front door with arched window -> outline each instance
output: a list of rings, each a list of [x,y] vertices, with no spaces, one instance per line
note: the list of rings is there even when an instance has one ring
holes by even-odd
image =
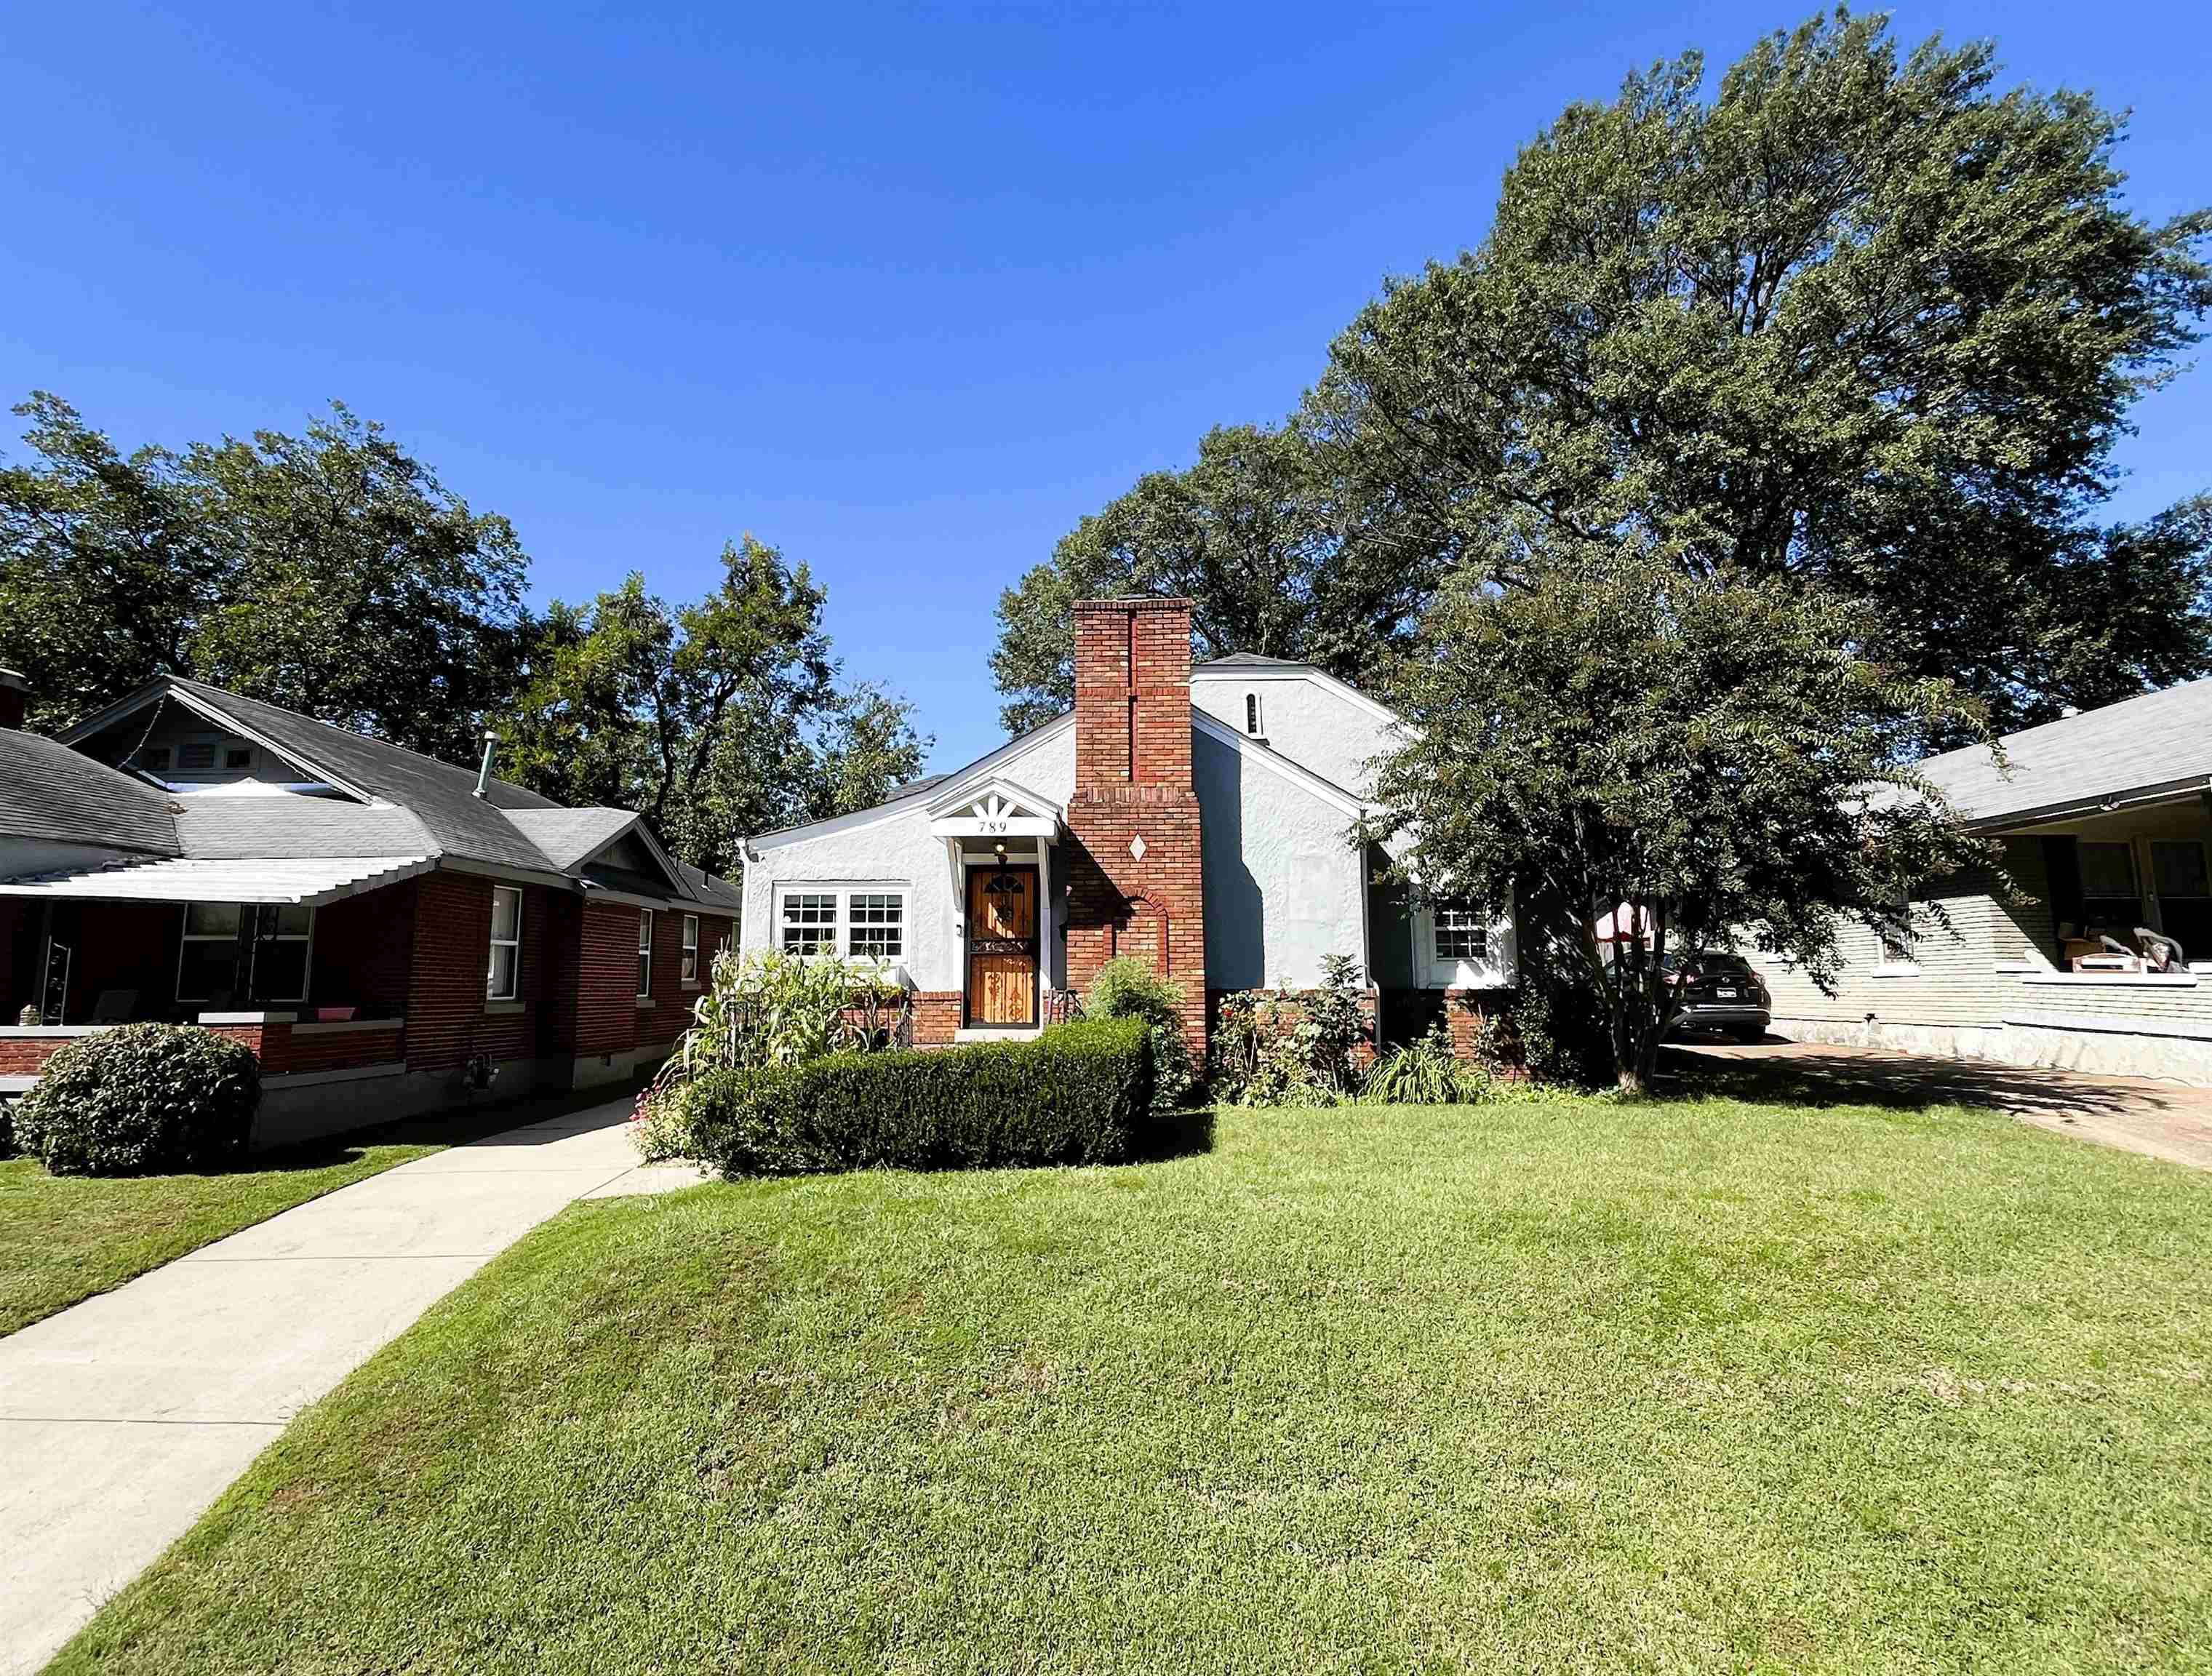
[[[1040,958],[1039,874],[1036,865],[997,865],[972,867],[967,873],[967,958],[966,1024],[983,1028],[1033,1028],[1037,1024]]]

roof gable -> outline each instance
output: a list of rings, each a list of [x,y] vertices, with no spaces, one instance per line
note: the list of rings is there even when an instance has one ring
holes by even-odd
[[[178,832],[167,796],[156,789],[44,736],[0,728],[0,835],[173,856],[181,853]]]

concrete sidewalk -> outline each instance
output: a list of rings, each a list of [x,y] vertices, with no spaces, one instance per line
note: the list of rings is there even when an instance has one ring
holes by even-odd
[[[669,1190],[702,1179],[686,1166],[640,1167],[623,1127],[631,1108],[627,1099],[508,1131],[416,1161],[295,1208],[0,1340],[0,1673],[34,1672],[115,1592],[180,1536],[293,1418],[415,1321],[430,1305],[538,1223],[578,1199]]]

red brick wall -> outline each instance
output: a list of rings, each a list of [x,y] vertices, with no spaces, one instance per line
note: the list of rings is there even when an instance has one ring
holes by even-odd
[[[913,1042],[917,1047],[938,1047],[951,1045],[962,1023],[963,996],[961,991],[945,992],[917,992],[913,997]]]
[[[635,1005],[637,908],[630,905],[586,901],[583,905],[574,969],[577,975],[574,1051],[578,1058],[629,1052],[638,1042],[639,1014]]]
[[[354,1007],[362,1018],[402,1016],[408,1004],[419,880],[410,879],[325,905],[316,912],[310,988],[312,1005]]]
[[[1123,599],[1076,604],[1076,784],[1069,806],[1067,981],[1071,988],[1086,989],[1105,962],[1121,953],[1140,958],[1185,988],[1185,1031],[1196,1054],[1204,1053],[1207,1017],[1200,810],[1191,776],[1190,602],[1183,599]],[[1133,840],[1144,842],[1141,859],[1131,853]]]
[[[488,1011],[485,994],[494,879],[441,871],[417,878],[406,1011],[408,1061],[411,1068],[436,1070],[462,1063],[480,1054],[496,1060],[535,1057],[539,1049],[539,1020],[550,977],[563,963],[546,933],[560,923],[550,908],[551,893],[537,886],[524,887],[522,954],[517,999],[523,1003],[520,1011]]]

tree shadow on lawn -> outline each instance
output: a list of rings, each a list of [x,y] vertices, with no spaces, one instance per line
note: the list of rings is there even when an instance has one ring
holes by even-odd
[[[2125,1116],[2198,1109],[2202,1091],[2164,1087],[2143,1079],[2100,1078],[2086,1073],[1768,1039],[1758,1044],[1735,1048],[1702,1048],[1673,1043],[1662,1050],[1657,1082],[1662,1094],[1716,1096],[1784,1104],[1827,1106],[1855,1104],[1914,1111],[1947,1105],[1981,1108],[2016,1114],[2061,1119],[2081,1114]]]

